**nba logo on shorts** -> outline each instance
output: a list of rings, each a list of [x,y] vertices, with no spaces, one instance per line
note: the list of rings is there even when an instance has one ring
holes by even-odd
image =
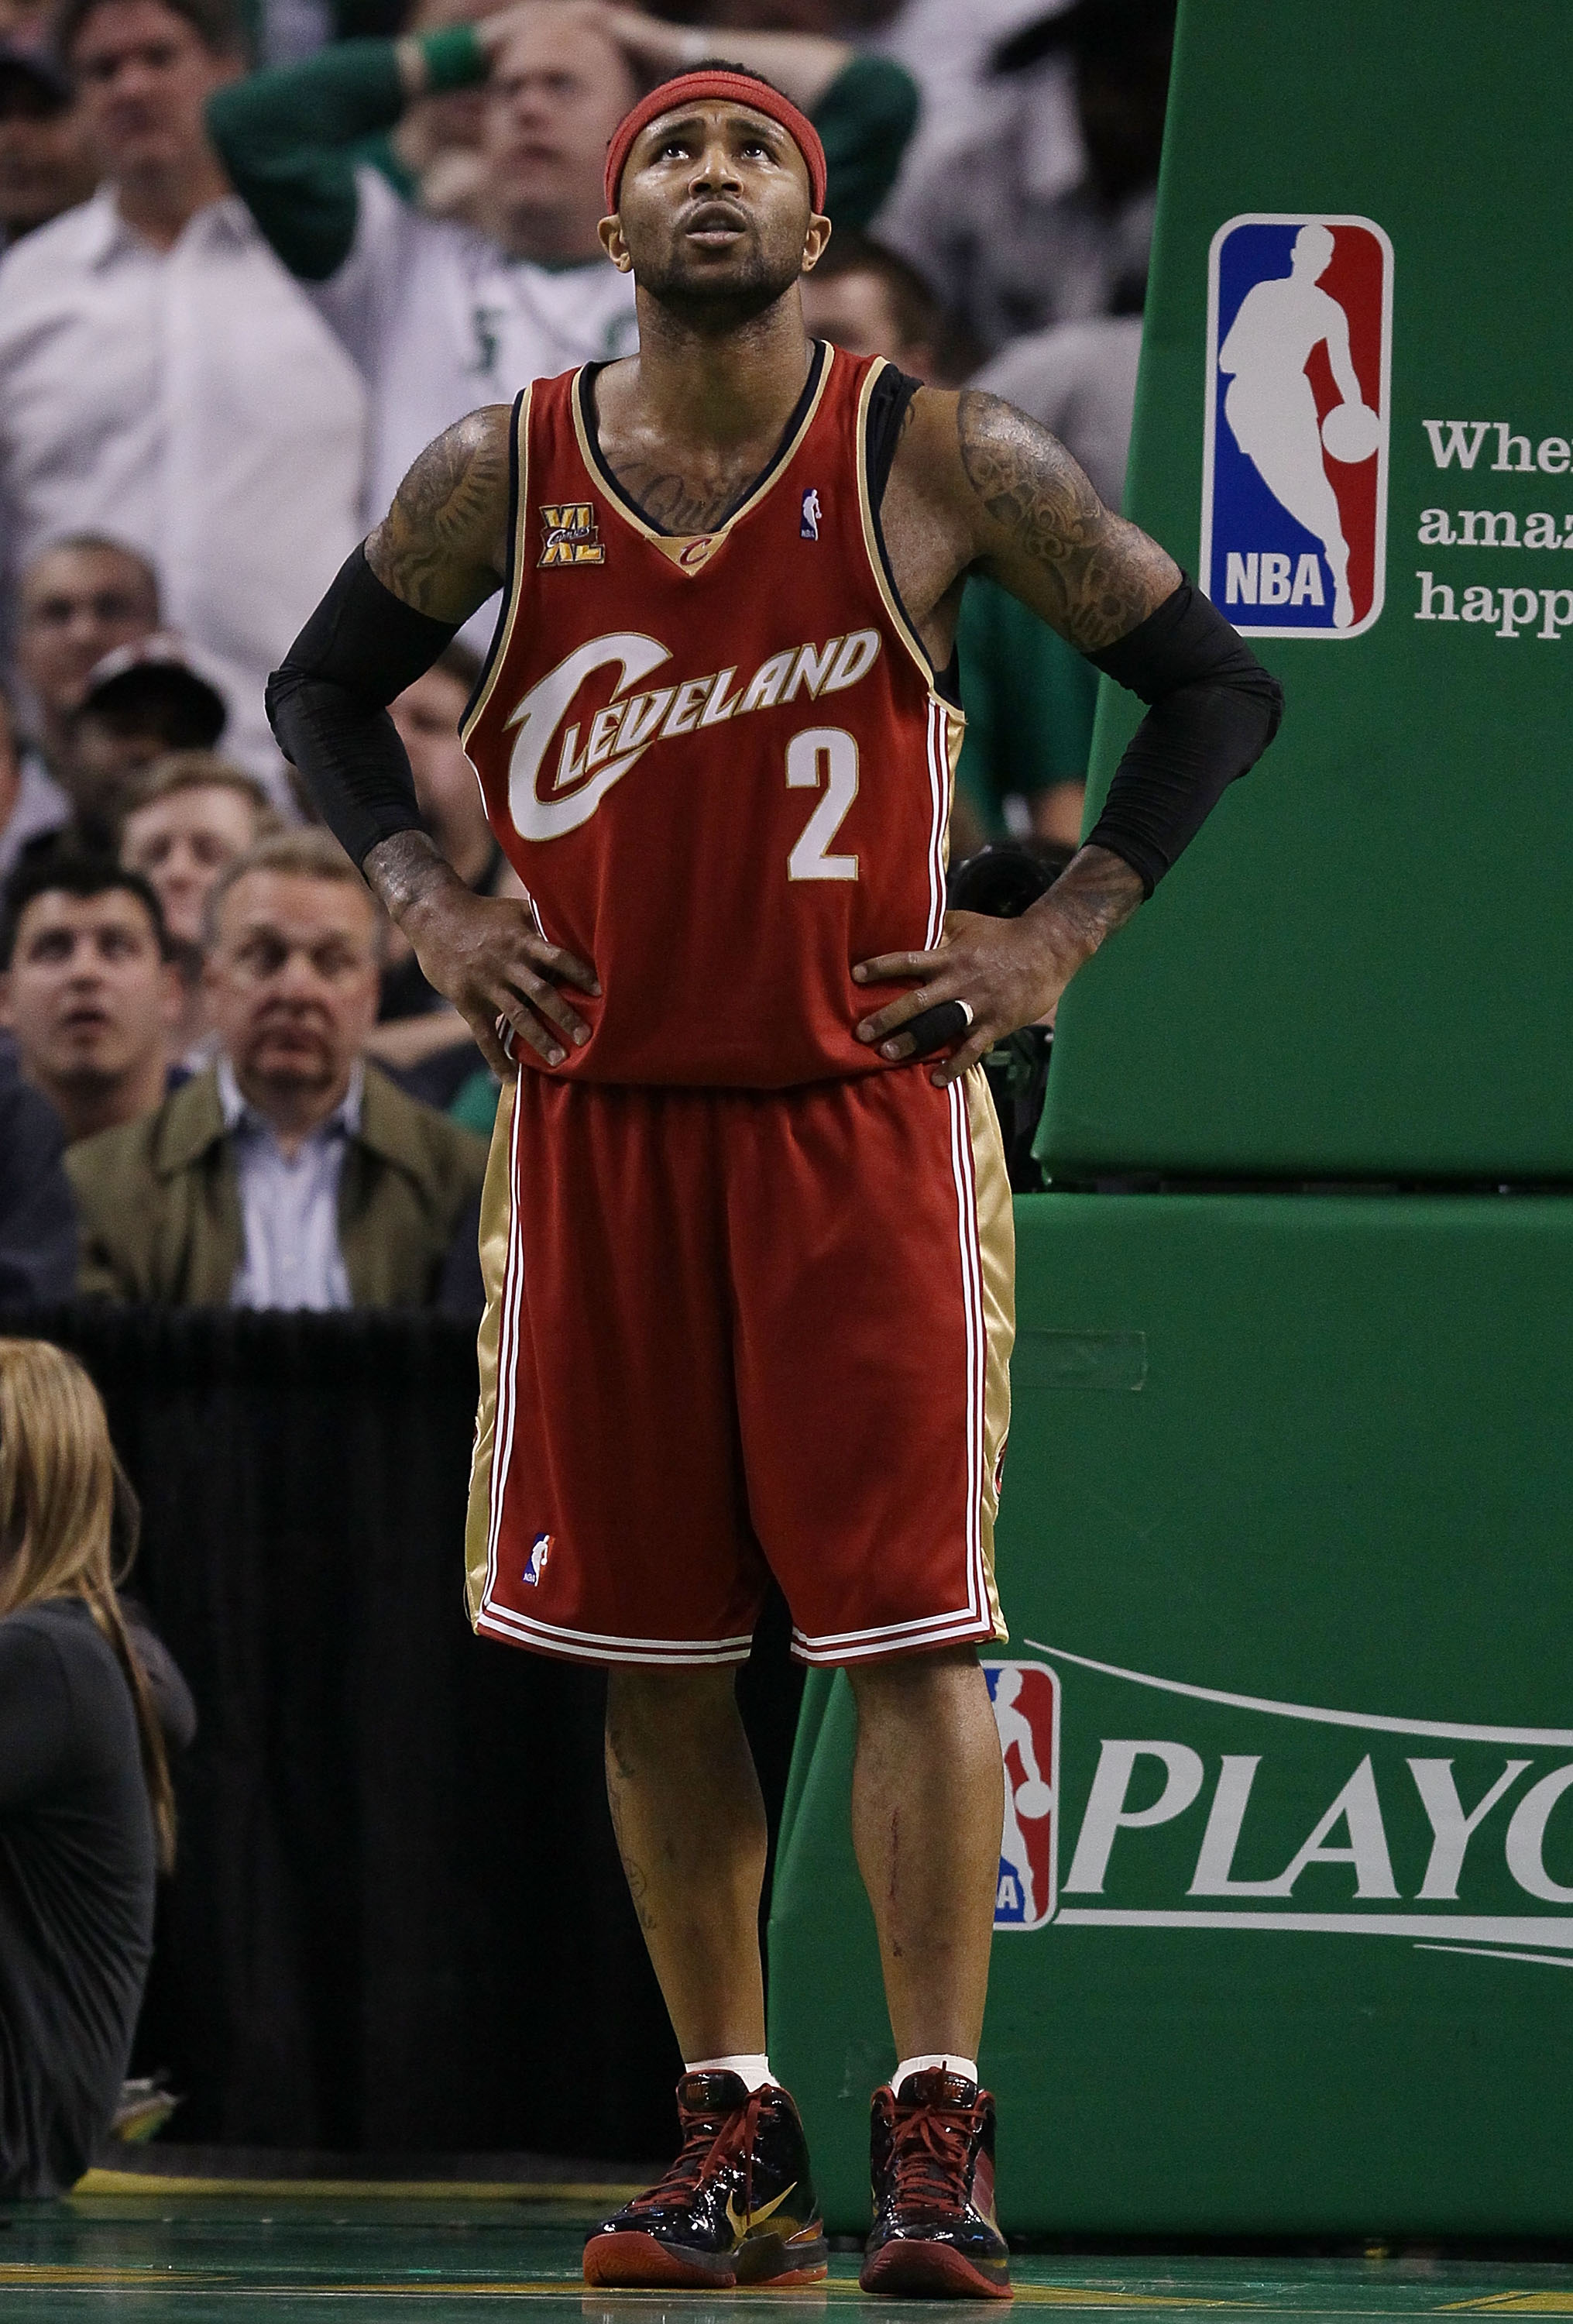
[[[522,1581],[528,1585],[533,1587],[538,1586],[547,1563],[553,1545],[554,1536],[548,1532],[541,1532],[533,1541],[522,1572]]]
[[[1376,622],[1383,604],[1388,452],[1393,253],[1386,233],[1368,218],[1263,214],[1233,217],[1214,235],[1210,256],[1208,364],[1200,575],[1204,591],[1246,636],[1356,637]]]
[[[1050,1920],[1056,1903],[1056,1827],[1059,1693],[1058,1676],[1048,1665],[1034,1662],[987,1661],[983,1664],[998,1730],[1005,1773],[1006,1801],[994,1925],[998,1929],[1031,1930]]]

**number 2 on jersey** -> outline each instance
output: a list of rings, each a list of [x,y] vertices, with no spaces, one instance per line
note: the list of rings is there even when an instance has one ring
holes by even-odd
[[[788,857],[788,877],[793,880],[857,880],[860,864],[856,853],[830,853],[829,849],[858,792],[859,758],[856,739],[846,730],[818,726],[800,733],[793,738],[785,755],[787,788],[818,790],[823,782],[823,791]]]

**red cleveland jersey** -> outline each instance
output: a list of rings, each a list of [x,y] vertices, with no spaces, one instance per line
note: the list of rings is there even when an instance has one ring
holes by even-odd
[[[851,964],[886,951],[932,946],[943,929],[947,816],[961,718],[943,699],[888,579],[869,490],[867,414],[885,364],[823,347],[772,465],[713,532],[678,538],[658,530],[621,491],[596,443],[593,368],[534,384],[516,404],[511,569],[497,638],[464,736],[498,841],[527,888],[543,934],[594,964],[603,998],[572,997],[593,1034],[556,1073],[603,1083],[779,1087],[878,1070],[886,1061],[853,1038],[854,1023],[888,994],[854,984]]]

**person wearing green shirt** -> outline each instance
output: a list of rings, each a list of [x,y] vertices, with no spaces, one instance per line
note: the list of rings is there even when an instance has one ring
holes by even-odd
[[[393,40],[344,41],[298,64],[262,70],[219,92],[209,106],[209,131],[235,185],[277,254],[303,284],[367,377],[373,405],[367,519],[382,513],[416,453],[470,409],[511,399],[528,381],[621,353],[633,337],[632,289],[604,258],[597,238],[605,147],[613,127],[641,91],[719,46],[729,59],[767,75],[811,114],[827,148],[832,217],[861,225],[891,185],[916,118],[916,89],[904,69],[818,35],[690,31],[595,0],[526,0],[496,14]],[[385,137],[417,100],[472,88],[483,92],[463,217],[432,217],[416,206]]]

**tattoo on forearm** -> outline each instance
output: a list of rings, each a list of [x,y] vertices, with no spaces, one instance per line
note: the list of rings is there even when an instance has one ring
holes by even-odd
[[[647,1938],[656,1927],[649,1876],[642,1866],[631,1855],[627,1842],[621,1786],[632,1775],[632,1767],[623,1760],[608,1728],[607,1740],[608,1799],[617,1847],[637,1919]]]
[[[1071,927],[1089,956],[1112,933],[1129,919],[1145,899],[1145,890],[1141,876],[1119,856],[1099,845],[1083,845],[1051,890],[1044,903],[1054,906],[1061,920]]]
[[[621,1858],[630,1898],[641,1932],[648,1937],[655,1931],[657,1924],[654,1914],[647,1903],[649,1889],[648,1877],[641,1867],[625,1854]]]
[[[1051,583],[1051,619],[1065,637],[1083,652],[1096,652],[1130,632],[1174,590],[1181,576],[1167,553],[1137,529],[1105,508],[1079,466],[1054,437],[1003,401],[975,390],[962,390],[957,403],[957,423],[961,461],[982,507],[1045,572]]]
[[[409,829],[397,834],[372,847],[361,868],[367,883],[395,919],[405,907],[436,886],[450,885],[455,876],[427,833]]]
[[[428,446],[404,477],[388,517],[369,537],[366,553],[373,570],[386,587],[417,609],[441,620],[464,618],[455,608],[501,576],[498,562],[508,503],[510,414],[501,407],[473,412]]]

